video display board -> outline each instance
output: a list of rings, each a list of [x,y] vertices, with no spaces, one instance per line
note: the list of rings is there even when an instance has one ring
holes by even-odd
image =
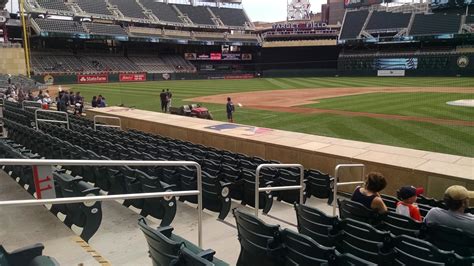
[[[374,59],[374,66],[376,70],[413,70],[418,68],[418,58],[376,58],[378,59]]]

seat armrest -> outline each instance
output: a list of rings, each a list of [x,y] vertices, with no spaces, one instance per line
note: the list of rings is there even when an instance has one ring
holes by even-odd
[[[219,182],[222,188],[223,187],[228,187],[232,185],[232,183],[231,182],[227,182],[219,181]]]
[[[176,188],[176,185],[172,184],[165,183],[161,181],[160,182],[160,183],[164,190],[168,190],[170,189],[172,190]]]
[[[28,265],[30,261],[34,259],[34,258],[42,255],[42,252],[44,248],[43,244],[37,243],[39,244],[35,244],[18,249],[11,252],[8,256],[8,260],[11,264],[18,265]]]
[[[213,258],[216,253],[217,252],[211,249],[207,249],[207,250],[202,251],[197,254],[197,256],[198,256],[207,260],[211,262],[213,261]]]

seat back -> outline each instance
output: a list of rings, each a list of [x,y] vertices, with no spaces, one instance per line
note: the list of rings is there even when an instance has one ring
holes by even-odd
[[[414,237],[417,237],[423,224],[417,221],[416,221],[409,217],[392,212],[388,212],[386,215],[382,216],[382,224],[380,228],[382,228],[387,231],[389,231],[393,234],[398,236],[399,235],[406,235]]]
[[[378,264],[376,264],[371,262],[355,256],[351,254],[347,253],[343,254],[337,254],[332,264],[330,265],[341,265],[360,266],[374,266]]]
[[[423,234],[426,236],[426,240],[432,243],[439,248],[443,250],[449,251],[453,251],[462,256],[474,256],[474,235],[467,233],[460,229],[448,227],[443,225],[432,224],[428,224],[425,229],[427,231]]]
[[[305,177],[308,181],[309,193],[313,196],[318,197],[316,198],[326,199],[330,197],[331,192],[331,188],[330,186],[332,177],[330,175],[322,173],[319,171],[311,169],[312,170],[307,170],[305,173]]]
[[[174,260],[170,263],[170,266],[210,266],[215,265],[215,264],[202,257],[198,255],[197,255],[187,248],[183,247],[180,252],[178,258]]]
[[[360,203],[349,200],[345,200],[341,201],[338,200],[339,206],[339,213],[341,219],[345,219],[349,218],[376,226],[380,224],[381,220],[381,215],[377,212],[373,210],[367,208]]]
[[[392,238],[389,232],[379,231],[369,224],[350,219],[346,219],[341,221],[338,225],[339,232],[336,238],[336,245],[339,251],[346,253],[350,253],[366,260],[383,265],[388,265],[391,261],[391,256],[393,252],[391,245]]]
[[[239,241],[241,246],[241,250],[237,265],[276,265],[274,264],[282,261],[282,253],[281,255],[282,248],[280,240],[279,227],[278,225],[268,225],[261,220],[249,214],[247,214],[238,209],[234,209],[233,213],[236,220]]]
[[[148,226],[144,218],[140,218],[138,223],[140,228],[144,234],[148,244],[149,248],[149,253],[154,265],[161,265],[165,266],[170,265],[171,261],[172,261],[178,258],[179,252],[183,244],[182,242],[176,242],[170,239],[173,229],[173,227],[168,226],[155,229]]]
[[[416,238],[404,235],[400,235],[393,239],[393,242],[395,254],[395,263],[398,265],[437,265],[454,264],[456,260],[455,252],[448,252],[440,250],[432,244],[426,241],[421,240]]]
[[[300,178],[299,169],[296,169],[299,171],[290,171],[285,169],[281,169],[278,173],[277,177],[277,181],[275,186],[295,186],[300,184]],[[277,193],[278,200],[284,201],[288,203],[292,204],[296,202],[299,202],[299,190],[293,190],[289,191],[281,191]],[[305,200],[305,196],[304,199],[302,200]]]
[[[324,213],[317,209],[304,205],[294,203],[297,219],[297,226],[299,233],[306,235],[310,237],[314,240],[320,244],[328,247],[330,246],[334,246],[334,242],[329,236],[330,231],[338,224],[339,220],[337,217],[332,217],[328,216]]]
[[[397,204],[399,200],[396,198],[392,196],[382,194],[381,196],[389,211],[395,212],[396,210]]]
[[[285,265],[317,265],[328,262],[336,255],[334,247],[325,247],[319,244],[315,241],[309,237],[292,231],[288,229],[286,229],[281,232],[281,240],[284,245],[285,249]]]

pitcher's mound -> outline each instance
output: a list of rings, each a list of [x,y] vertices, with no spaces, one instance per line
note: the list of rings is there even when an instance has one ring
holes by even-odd
[[[463,99],[465,100],[460,100],[447,102],[448,105],[457,106],[470,107],[474,107],[474,99]]]

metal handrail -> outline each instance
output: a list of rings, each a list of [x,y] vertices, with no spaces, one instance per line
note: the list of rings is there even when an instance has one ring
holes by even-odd
[[[340,164],[336,166],[335,171],[334,183],[333,194],[333,216],[336,216],[337,202],[337,194],[338,188],[339,186],[356,185],[364,184],[365,182],[363,181],[365,176],[365,165],[363,164]],[[338,182],[339,178],[339,170],[343,168],[362,168],[362,172],[361,181],[343,182]]]
[[[184,166],[188,166],[195,167],[197,171],[197,190],[181,191],[174,191],[150,193],[128,194],[100,196],[93,196],[77,197],[50,199],[20,200],[0,201],[0,207],[13,206],[21,207],[22,206],[31,206],[49,204],[59,204],[76,203],[94,201],[105,201],[148,198],[156,198],[176,196],[192,196],[196,195],[198,198],[198,246],[202,249],[202,209],[203,205],[202,180],[202,170],[200,164],[190,161],[127,161],[105,160],[53,160],[31,159],[0,159],[0,165],[19,165],[42,166],[64,165],[75,166],[87,165],[90,166],[161,166],[165,167]]]
[[[70,129],[69,119],[69,115],[67,112],[48,110],[40,109],[36,109],[35,112],[35,120],[36,130],[39,131],[39,121],[46,122],[55,123],[66,124],[68,130],[69,129]],[[41,112],[52,113],[65,114],[66,120],[66,121],[59,120],[43,119],[39,119],[38,117],[38,113]]]
[[[275,191],[279,191],[300,190],[299,200],[299,204],[303,204],[304,192],[304,167],[300,164],[262,164],[257,167],[256,171],[255,182],[255,216],[258,217],[259,203],[259,192]],[[269,187],[260,188],[260,173],[263,168],[300,168],[300,185],[293,186],[289,186]]]
[[[41,108],[41,103],[39,103],[35,101],[28,101],[24,100],[23,102],[22,100],[22,109],[25,110],[25,107],[30,107]]]
[[[94,131],[98,130],[97,129],[97,127],[101,127],[118,128],[122,128],[121,118],[117,117],[110,116],[96,115],[95,115],[93,119],[94,125]],[[107,125],[97,124],[97,118],[102,118],[118,120],[119,121],[119,125]]]

